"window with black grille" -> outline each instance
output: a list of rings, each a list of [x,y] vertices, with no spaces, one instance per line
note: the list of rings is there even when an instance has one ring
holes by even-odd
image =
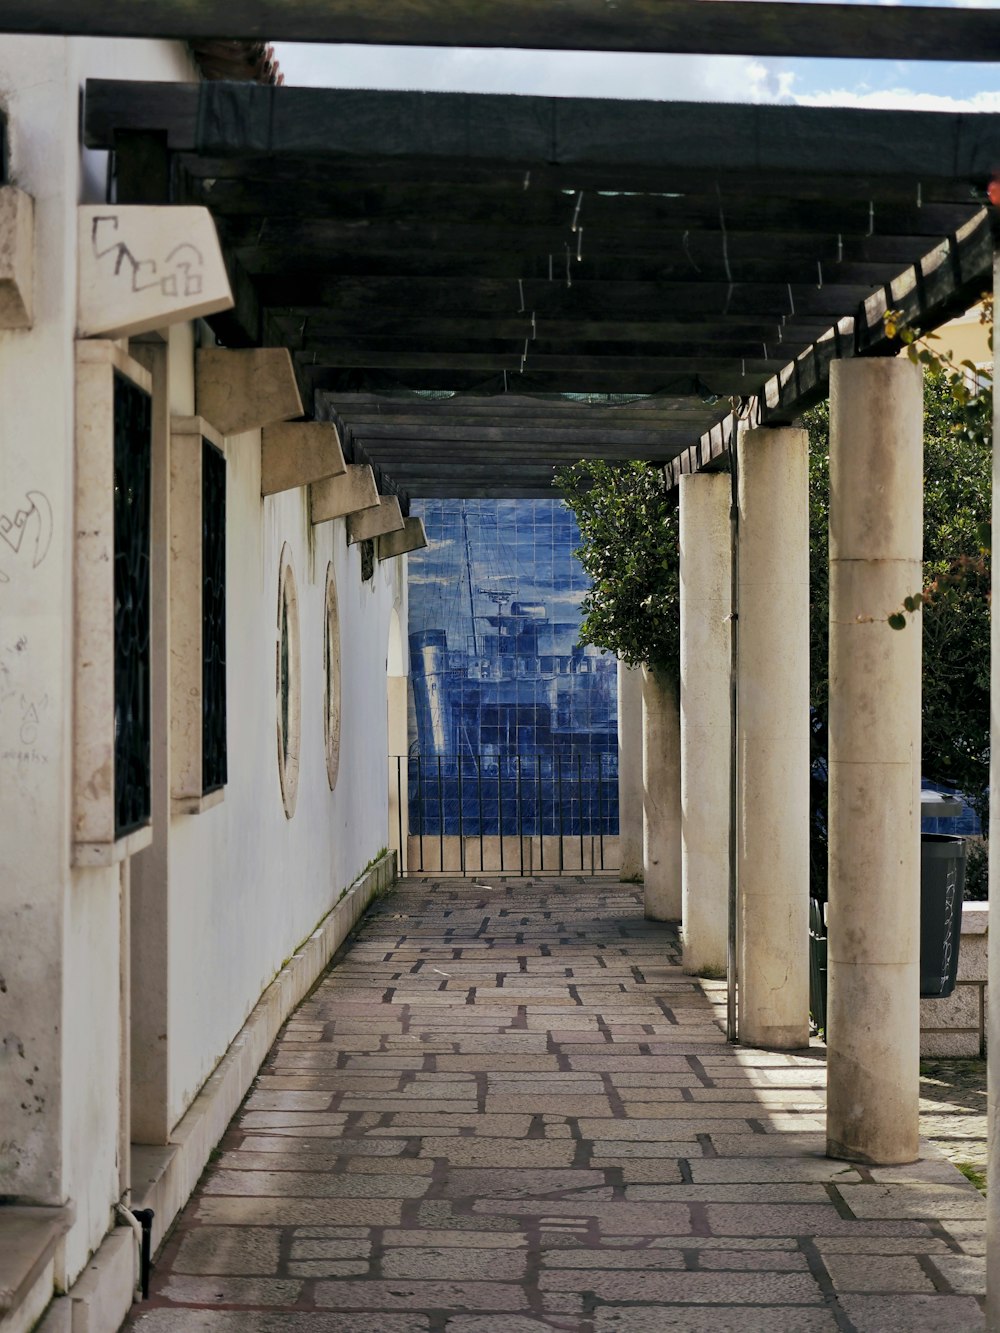
[[[151,814],[150,713],[150,495],[151,473],[151,396],[116,371],[114,378],[114,547],[115,837],[124,836],[148,823]]]
[[[374,578],[375,558],[375,545],[374,540],[368,539],[360,542],[361,568],[361,576],[363,581],[368,581]]]
[[[203,581],[202,682],[203,692],[202,763],[203,787],[205,793],[221,789],[227,781],[226,614],[226,462],[224,454],[208,441],[202,440],[202,561]]]

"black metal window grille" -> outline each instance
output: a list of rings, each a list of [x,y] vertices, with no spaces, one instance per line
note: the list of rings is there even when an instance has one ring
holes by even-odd
[[[375,544],[373,539],[361,541],[361,573],[363,581],[368,581],[374,578],[375,554]]]
[[[150,708],[150,496],[151,474],[151,397],[117,371],[114,376],[114,561],[115,834],[117,838],[147,824],[151,815]]]
[[[224,455],[207,440],[202,440],[202,567],[203,571],[202,628],[202,779],[204,792],[211,792],[224,786],[227,781],[226,589],[226,463]]]

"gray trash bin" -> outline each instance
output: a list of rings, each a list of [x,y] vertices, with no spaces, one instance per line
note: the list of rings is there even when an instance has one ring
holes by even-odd
[[[920,993],[922,998],[943,998],[952,994],[956,982],[961,928],[967,848],[963,837],[940,834],[921,834],[921,914]]]

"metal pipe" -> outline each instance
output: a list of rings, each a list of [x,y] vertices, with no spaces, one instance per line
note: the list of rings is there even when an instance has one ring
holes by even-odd
[[[119,1202],[115,1207],[116,1214],[133,1230],[139,1250],[139,1284],[143,1300],[149,1299],[149,1279],[152,1268],[151,1251],[152,1226],[155,1215],[154,1210],[148,1208],[133,1210]]]

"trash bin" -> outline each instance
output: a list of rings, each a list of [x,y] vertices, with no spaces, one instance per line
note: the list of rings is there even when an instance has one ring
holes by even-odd
[[[953,992],[956,981],[961,928],[967,850],[964,837],[939,834],[921,834],[921,914],[920,993],[922,998],[945,998]]]

